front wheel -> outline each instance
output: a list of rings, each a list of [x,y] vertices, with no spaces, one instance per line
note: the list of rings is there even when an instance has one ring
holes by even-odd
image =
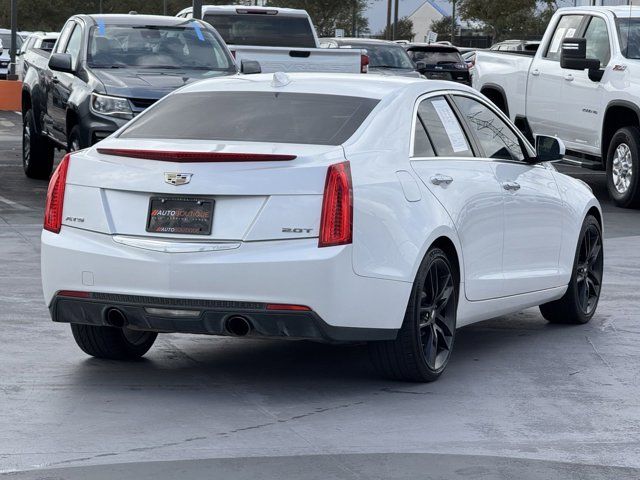
[[[392,341],[372,342],[369,345],[370,354],[375,367],[385,377],[404,381],[427,382],[436,380],[446,368],[452,352],[456,329],[456,319],[459,284],[457,274],[445,252],[438,248],[432,248],[425,257],[418,271],[413,287],[403,323],[396,339]]]
[[[71,324],[71,329],[75,340],[77,344],[83,351],[89,355],[99,358],[118,360],[132,360],[140,358],[151,348],[157,337],[157,333],[153,332],[145,332],[130,330],[126,328],[120,328],[105,326],[99,326],[76,324]]]
[[[640,129],[636,127],[625,127],[618,130],[614,135],[610,144],[607,156],[606,172],[609,195],[617,206],[625,208],[635,208],[640,206]]]
[[[544,318],[551,323],[570,324],[584,324],[590,321],[595,313],[600,295],[604,268],[602,231],[600,225],[594,216],[588,215],[584,221],[576,250],[572,275],[565,295],[561,299],[540,306],[540,310]]]

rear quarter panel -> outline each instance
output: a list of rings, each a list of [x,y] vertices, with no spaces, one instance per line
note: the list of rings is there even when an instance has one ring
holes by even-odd
[[[511,120],[515,119],[518,115],[525,116],[527,76],[528,78],[529,69],[533,61],[533,57],[507,53],[501,53],[489,51],[479,51],[476,58],[475,71],[473,77],[473,87],[482,92],[486,88],[498,88],[504,91]]]

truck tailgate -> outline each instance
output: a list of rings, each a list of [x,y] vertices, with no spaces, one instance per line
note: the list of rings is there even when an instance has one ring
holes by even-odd
[[[361,73],[361,49],[338,49],[304,48],[272,47],[229,45],[230,49],[239,63],[243,60],[254,60],[259,62],[263,73],[284,72],[317,72],[340,73]]]

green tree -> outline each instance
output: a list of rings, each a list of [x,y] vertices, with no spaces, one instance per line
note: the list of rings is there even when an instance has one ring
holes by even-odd
[[[449,40],[451,36],[452,30],[452,20],[450,16],[446,16],[438,20],[433,20],[430,26],[430,30],[438,34],[438,40]]]
[[[308,12],[315,26],[319,36],[324,37],[330,37],[334,36],[336,28],[344,29],[348,37],[364,34],[369,32],[368,21],[364,14],[370,0],[268,0],[268,6],[274,6],[304,9]]]
[[[458,0],[457,4],[461,18],[467,20],[481,22],[494,37],[495,42],[510,37],[520,37],[528,35],[539,35],[542,27],[546,26],[549,17],[549,13],[554,11],[556,7],[555,0],[547,0],[543,1],[545,7],[542,13],[539,8],[539,3],[535,0],[502,0],[498,1],[476,0]]]
[[[411,19],[407,17],[403,17],[398,20],[398,24],[396,32],[396,40],[407,40],[412,41],[415,36],[415,33],[413,29],[413,23]],[[386,26],[380,35],[381,38],[391,38],[392,35],[387,36],[387,29]],[[393,25],[391,25],[391,31],[393,31]]]

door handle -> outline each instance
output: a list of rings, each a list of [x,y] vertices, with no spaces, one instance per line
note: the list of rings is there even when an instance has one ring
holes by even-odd
[[[502,185],[505,190],[510,191],[516,191],[520,189],[522,187],[516,182],[503,182]]]
[[[447,175],[439,174],[434,174],[430,179],[431,183],[435,185],[448,185],[452,183],[453,182],[453,178]]]
[[[571,74],[567,74],[564,76],[564,80],[570,82],[574,80],[574,76]]]
[[[535,76],[539,76],[540,75],[540,71],[539,69],[535,69],[531,71],[531,75]]]
[[[54,77],[56,76],[52,77],[52,83],[57,84],[58,84],[60,80],[59,81],[58,77]]]

